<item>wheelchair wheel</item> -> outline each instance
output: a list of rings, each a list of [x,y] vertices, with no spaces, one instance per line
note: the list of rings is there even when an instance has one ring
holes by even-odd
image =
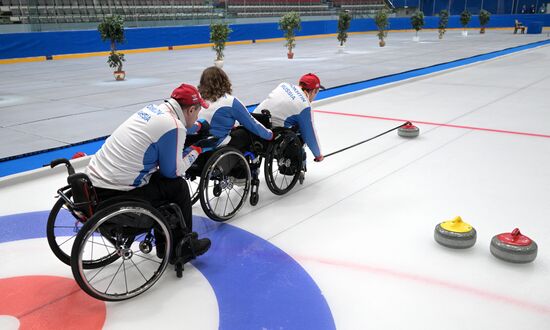
[[[277,195],[283,195],[290,191],[296,184],[300,178],[303,166],[303,154],[302,145],[295,134],[288,134],[274,143],[265,157],[264,171],[266,183],[270,191]]]
[[[249,192],[251,183],[251,175],[249,166],[247,161],[240,151],[232,147],[224,147],[213,154],[204,167],[199,186],[201,206],[208,217],[216,221],[225,221],[232,218],[240,209],[243,206]]]
[[[80,219],[69,210],[64,200],[60,197],[53,207],[49,215],[46,227],[47,239],[49,246],[56,257],[65,264],[70,266],[70,256],[76,236],[81,229],[83,225]],[[116,254],[112,254],[99,259],[88,259],[83,261],[85,269],[91,269],[101,267],[112,262],[115,259],[119,257]],[[67,192],[67,197],[71,198],[71,192]]]
[[[172,243],[172,233],[161,214],[150,205],[140,202],[122,202],[107,207],[99,211],[86,222],[76,237],[71,254],[71,269],[76,281],[83,291],[95,298],[106,301],[120,301],[134,297],[144,292],[154,285],[164,272],[169,262]],[[84,260],[101,258],[114,253],[119,257],[110,263],[96,269],[86,269]]]

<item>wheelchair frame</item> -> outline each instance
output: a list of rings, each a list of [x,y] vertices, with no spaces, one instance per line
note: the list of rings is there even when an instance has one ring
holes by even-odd
[[[182,255],[183,248],[188,247],[193,251],[191,240],[193,234],[187,232],[181,211],[176,204],[167,203],[155,208],[147,201],[129,197],[116,197],[100,201],[90,180],[85,173],[76,173],[70,162],[65,159],[57,159],[50,163],[51,168],[64,163],[69,173],[68,184],[57,190],[59,197],[49,215],[47,226],[47,236],[49,245],[56,256],[64,263],[70,265],[75,279],[81,288],[92,297],[108,301],[118,301],[132,298],[148,290],[162,275],[168,264],[174,264],[177,276],[182,278],[183,264],[194,258],[194,255]],[[61,246],[67,243],[74,239],[69,253],[62,250]],[[179,229],[181,238],[176,242],[173,236]],[[69,221],[67,226],[57,224],[63,221]],[[56,228],[61,230],[62,235],[56,235]],[[66,229],[72,230],[67,240]],[[106,287],[98,288],[101,283],[108,283]],[[57,241],[57,237],[63,237],[63,243]],[[66,207],[68,214],[60,213]],[[130,288],[133,282],[137,283],[134,288]],[[109,278],[110,271],[113,275]]]
[[[186,174],[190,186],[194,185],[194,181],[199,178],[200,182],[191,194],[193,203],[200,199],[202,209],[210,219],[217,221],[227,221],[237,214],[244,204],[248,194],[250,191],[250,205],[255,206],[259,200],[259,170],[263,159],[267,160],[264,164],[265,178],[269,190],[277,195],[284,195],[292,189],[297,182],[303,183],[305,171],[303,143],[296,128],[276,128],[278,137],[273,141],[266,142],[256,137],[249,131],[252,141],[248,151],[242,152],[230,146],[223,146],[211,153],[204,153],[200,157],[208,157],[203,167],[189,170]],[[216,179],[211,168],[219,162],[219,158],[227,157],[231,154],[235,162],[240,164],[247,173],[246,180],[238,201],[234,204],[231,195],[235,183],[224,178],[214,183],[213,191],[209,193],[210,181]],[[270,128],[270,114],[263,109],[262,114],[252,114],[265,126]],[[287,157],[285,151],[291,145],[299,150],[299,154],[294,157]],[[225,198],[225,206],[222,213],[216,211],[219,203],[219,198]],[[291,173],[282,174],[281,168],[289,168]],[[227,212],[228,199],[232,209]],[[278,184],[278,174],[281,174],[281,180]]]

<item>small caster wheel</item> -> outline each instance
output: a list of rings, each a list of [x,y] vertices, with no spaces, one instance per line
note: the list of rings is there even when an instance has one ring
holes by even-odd
[[[143,241],[139,243],[139,248],[142,253],[147,254],[151,252],[152,248],[152,244],[148,241]]]
[[[218,184],[216,184],[213,189],[213,193],[215,197],[219,197],[221,195],[222,191],[221,186]]]
[[[305,175],[303,171],[302,171],[299,176],[299,181],[300,185],[303,185],[303,183],[305,179]]]
[[[257,205],[259,200],[259,194],[257,193],[252,193],[250,197],[250,204],[253,206]]]

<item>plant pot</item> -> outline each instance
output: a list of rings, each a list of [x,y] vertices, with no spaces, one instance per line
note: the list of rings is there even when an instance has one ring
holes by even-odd
[[[222,60],[215,60],[214,63],[217,68],[222,69],[223,67],[224,61]]]
[[[290,52],[287,53],[287,58],[289,59],[293,59],[294,55],[294,53]]]
[[[338,51],[336,52],[340,53],[344,53],[345,49],[345,45],[339,45],[338,47]]]
[[[485,29],[483,26],[480,30],[480,34],[485,34]]]
[[[380,47],[384,47],[386,43],[385,42],[383,39],[379,41],[379,45]]]
[[[420,37],[418,36],[414,36],[413,39],[413,41],[418,42],[420,41]]]
[[[462,36],[467,37],[468,33],[468,31],[467,30],[463,30],[462,32]]]
[[[115,78],[115,80],[120,81],[125,80],[125,71],[114,71],[113,74]]]

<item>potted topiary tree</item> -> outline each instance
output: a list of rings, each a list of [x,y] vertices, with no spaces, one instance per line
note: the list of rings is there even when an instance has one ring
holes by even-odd
[[[299,13],[295,12],[289,12],[282,17],[279,22],[279,29],[285,31],[284,36],[286,40],[285,46],[288,50],[287,55],[288,59],[292,59],[294,55],[292,49],[296,47],[295,38],[295,34],[296,30],[300,31],[301,27],[301,21]]]
[[[479,20],[481,28],[480,31],[481,34],[484,34],[485,32],[486,25],[489,23],[490,19],[490,12],[487,11],[482,9],[479,14]]]
[[[422,29],[424,25],[424,13],[421,11],[416,11],[411,17],[411,24],[416,33],[415,37],[412,39],[415,41],[419,41],[418,31]]]
[[[125,71],[122,70],[123,64],[124,60],[125,62],[124,54],[118,52],[112,51],[109,55],[107,63],[108,63],[109,67],[110,67],[116,70],[113,73],[115,80],[120,81],[124,80],[125,78]]]
[[[385,42],[384,38],[388,37],[387,36],[387,31],[386,31],[389,25],[388,17],[388,13],[386,9],[384,8],[383,8],[376,13],[374,18],[378,31],[377,35],[379,39],[379,44],[380,48],[385,46]]]
[[[460,22],[463,28],[462,35],[466,37],[468,33],[466,29],[466,28],[469,23],[471,19],[471,14],[466,8],[460,15]]]
[[[223,68],[223,60],[224,56],[223,52],[225,48],[225,44],[228,39],[229,35],[232,31],[226,23],[214,23],[210,25],[210,42],[213,43],[212,49],[216,52],[216,59],[214,62],[217,68]]]
[[[446,30],[448,24],[449,14],[447,10],[441,10],[439,14],[439,22],[438,27],[439,35],[439,39],[442,39],[444,34],[445,34]]]
[[[348,10],[342,10],[339,15],[337,40],[340,42],[339,52],[342,52],[344,48],[344,44],[347,40],[348,35],[347,32],[348,28],[349,30],[351,19],[352,19],[351,15]]]
[[[125,59],[123,54],[116,51],[116,43],[124,43],[124,19],[118,15],[114,16],[106,17],[98,26],[98,30],[101,36],[102,41],[110,41],[110,54],[107,62],[110,67],[116,70],[114,73],[115,80],[125,80],[125,73],[122,69]]]

